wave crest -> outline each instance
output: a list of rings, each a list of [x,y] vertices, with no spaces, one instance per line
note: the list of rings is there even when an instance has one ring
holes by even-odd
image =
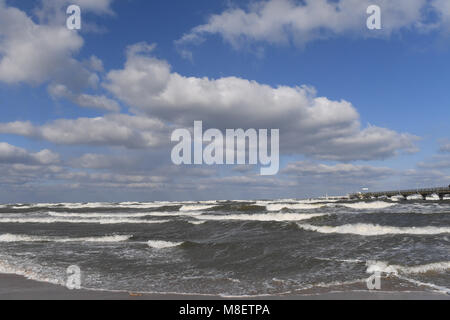
[[[77,224],[152,224],[165,223],[170,221],[168,220],[149,220],[127,219],[116,219],[112,218],[108,219],[75,219],[53,218],[1,218],[0,223],[15,223],[20,224],[24,223],[45,224],[62,223]]]
[[[450,269],[450,261],[446,261],[414,266],[389,265],[387,262],[381,261],[368,261],[367,264],[368,268],[366,272],[369,273],[373,273],[378,272],[399,274],[397,273],[406,274],[422,274],[430,272],[444,272]]]
[[[374,202],[367,202],[347,203],[339,203],[338,205],[347,207],[353,209],[361,210],[376,209],[382,209],[391,207],[397,205],[397,203],[392,203],[381,201],[376,201]]]
[[[316,226],[308,224],[297,224],[300,228],[305,230],[328,234],[351,234],[367,236],[373,236],[393,234],[429,235],[432,235],[450,233],[450,227],[433,227],[429,226],[425,227],[401,227],[385,226],[370,224],[361,224],[350,224],[338,226]]]
[[[195,219],[206,220],[230,220],[253,221],[275,221],[279,222],[286,221],[295,221],[306,220],[321,216],[325,216],[327,214],[305,214],[283,213],[279,213],[273,214],[267,213],[269,214],[241,214],[219,215],[206,215],[196,216]]]
[[[300,203],[296,204],[272,204],[266,205],[266,210],[269,211],[281,211],[282,209],[301,210],[311,210],[321,208],[327,205],[325,204],[307,204]]]
[[[210,209],[215,207],[215,205],[184,205],[178,210],[181,211],[197,211]]]
[[[184,243],[182,242],[177,242],[161,241],[151,240],[147,242],[147,245],[152,248],[158,249],[162,249],[176,247]]]
[[[26,235],[4,234],[0,236],[0,242],[12,243],[17,242],[59,242],[63,243],[72,242],[91,242],[106,243],[123,242],[128,240],[132,238],[132,235],[114,235],[110,236],[90,237],[73,238],[51,237],[32,236]]]

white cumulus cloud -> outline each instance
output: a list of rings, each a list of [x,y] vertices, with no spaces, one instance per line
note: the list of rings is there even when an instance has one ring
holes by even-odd
[[[0,145],[0,163],[19,164],[37,164],[46,165],[55,164],[59,162],[59,155],[51,151],[46,149],[39,152],[33,153],[29,152],[25,149],[14,146],[7,143],[1,142]]]
[[[200,25],[194,28],[177,41],[178,45],[201,42],[205,36],[217,34],[234,46],[239,47],[249,41],[265,42],[271,44],[284,44],[293,43],[299,46],[317,39],[335,36],[350,35],[364,37],[387,35],[402,29],[421,26],[423,8],[428,4],[427,0],[339,0],[335,1],[321,0],[307,0],[303,1],[291,0],[268,0],[252,2],[247,8],[233,7],[221,13],[210,16],[206,24]],[[382,11],[382,29],[378,32],[369,32],[366,26],[368,16],[366,12],[368,7],[375,4],[380,6]],[[437,0],[440,4],[437,9],[444,6],[443,1]]]
[[[318,96],[314,89],[306,86],[272,86],[236,77],[228,77],[216,79],[193,77],[187,77],[173,71],[168,63],[151,55],[154,46],[142,43],[129,47],[124,69],[110,71],[103,86],[139,114],[145,113],[171,123],[191,127],[194,120],[202,120],[205,127],[232,128],[280,129],[280,142],[283,153],[304,154],[324,159],[349,161],[358,160],[382,159],[394,156],[400,151],[417,152],[414,142],[417,138],[412,135],[374,126],[362,128],[357,110],[349,101],[334,101],[327,98]]]
[[[57,144],[72,145],[120,146],[130,148],[142,148],[159,146],[166,141],[169,134],[165,125],[159,120],[143,117],[132,116],[120,114],[111,114],[103,117],[91,118],[65,119],[59,119],[44,125],[36,126],[28,122],[16,122],[0,124],[0,133],[15,134],[37,139],[43,139]]]

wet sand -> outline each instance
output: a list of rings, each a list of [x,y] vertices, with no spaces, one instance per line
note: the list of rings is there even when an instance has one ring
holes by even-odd
[[[163,294],[140,294],[121,292],[112,292],[81,290],[70,290],[64,287],[47,283],[30,280],[20,276],[12,275],[0,274],[0,300],[221,300],[225,298],[219,296]],[[324,294],[271,296],[267,296],[255,298],[250,298],[256,300],[450,300],[450,295],[427,292],[379,292],[357,291],[351,291],[349,292],[326,293]]]

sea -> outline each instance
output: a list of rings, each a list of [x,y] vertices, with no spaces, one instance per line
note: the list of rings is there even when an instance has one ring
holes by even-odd
[[[395,292],[425,291],[450,295],[450,198],[421,200],[382,199],[366,201],[342,199],[299,199],[260,200],[161,202],[2,204],[0,207],[0,273],[21,275],[33,280],[67,286],[70,267],[75,265],[80,271],[80,288],[105,291],[209,295],[228,297],[283,296],[337,292],[377,290]]]

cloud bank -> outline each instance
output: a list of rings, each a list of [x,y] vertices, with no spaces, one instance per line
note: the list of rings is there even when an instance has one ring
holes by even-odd
[[[369,37],[386,37],[398,31],[412,29],[423,32],[433,29],[444,29],[449,26],[450,16],[450,6],[447,0],[395,0],[339,0],[335,1],[323,0],[307,0],[303,1],[291,0],[269,0],[252,2],[246,7],[234,6],[220,13],[210,16],[206,23],[195,27],[175,43],[179,46],[202,43],[208,36],[217,35],[236,48],[248,45],[249,42],[264,43],[274,45],[290,45],[303,46],[307,43],[315,40],[341,36],[347,36],[364,38]],[[376,32],[368,31],[366,24],[368,16],[366,12],[370,5],[379,5],[382,12],[382,29]],[[426,11],[435,12],[438,16],[438,21],[427,21]],[[181,50],[186,56],[186,49]]]
[[[414,142],[418,138],[412,135],[374,126],[362,128],[357,110],[349,101],[334,101],[324,97],[317,96],[315,89],[307,86],[272,86],[236,77],[227,77],[216,79],[192,77],[187,77],[172,71],[169,63],[151,55],[155,45],[140,43],[128,48],[126,61],[123,69],[110,71],[107,75],[104,87],[139,114],[146,114],[182,126],[192,127],[194,120],[202,120],[205,126],[215,128],[263,128],[280,129],[282,153],[302,154],[323,159],[348,161],[382,159],[394,156],[402,151],[411,152],[417,151]]]

